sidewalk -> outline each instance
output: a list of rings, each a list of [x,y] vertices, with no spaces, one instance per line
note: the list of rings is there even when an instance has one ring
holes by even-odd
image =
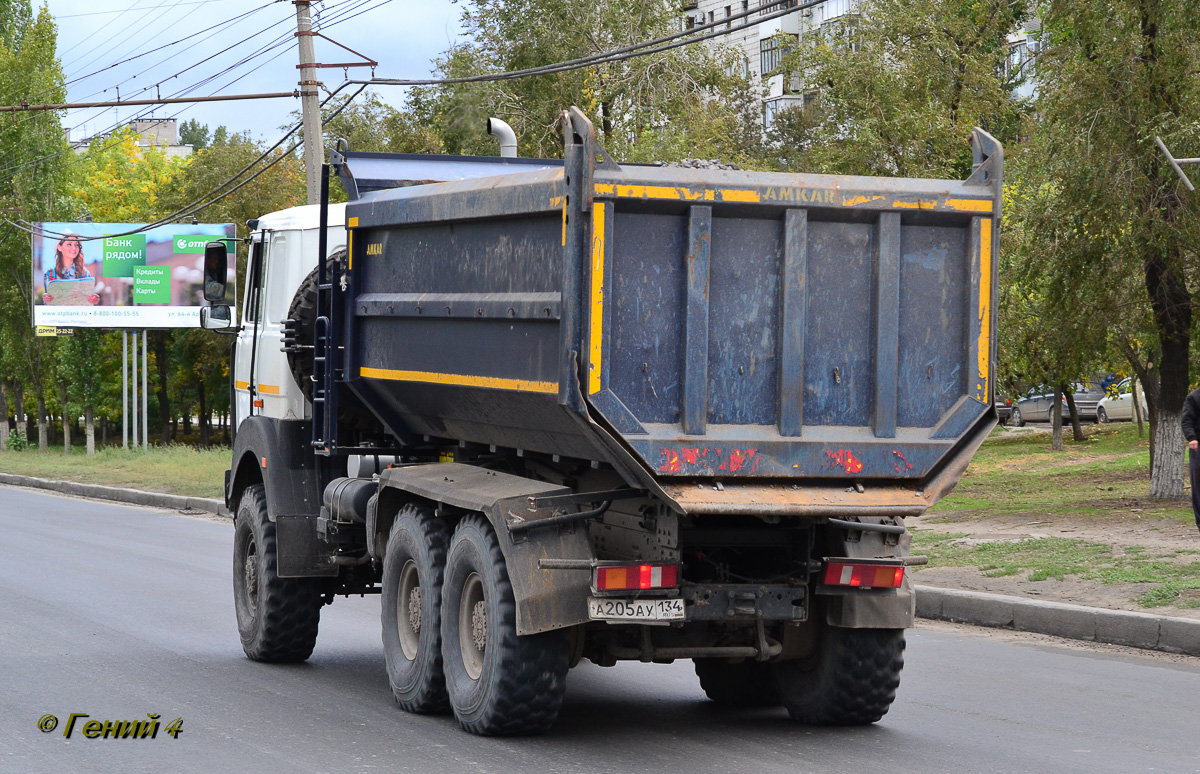
[[[918,617],[1057,636],[1065,638],[1200,656],[1200,620],[1052,602],[982,592],[917,585],[917,613]],[[0,473],[0,484],[36,488],[70,495],[180,511],[205,512],[225,516],[229,515],[222,500],[190,497]]]

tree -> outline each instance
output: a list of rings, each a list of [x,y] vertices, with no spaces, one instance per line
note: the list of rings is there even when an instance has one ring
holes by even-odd
[[[733,161],[753,159],[759,137],[756,95],[751,95],[743,77],[731,75],[733,56],[715,55],[701,44],[619,62],[608,62],[573,71],[488,83],[455,84],[415,90],[408,105],[418,127],[433,127],[441,147],[448,153],[496,155],[496,140],[485,133],[485,120],[492,115],[505,119],[516,131],[521,156],[556,157],[562,153],[557,124],[560,111],[574,103],[595,120],[601,142],[614,157],[630,161],[673,160],[684,157],[719,157]],[[462,20],[471,40],[450,49],[435,64],[438,75],[455,77],[516,70],[588,56],[678,31],[680,22],[679,4],[668,0],[605,0],[583,4],[557,0],[470,0],[464,4]]]
[[[200,124],[197,119],[194,118],[181,123],[179,129],[180,144],[191,145],[194,153],[207,147],[209,143],[210,133],[207,125]]]
[[[28,221],[54,220],[63,210],[57,194],[62,190],[69,160],[58,115],[50,111],[12,117],[0,127],[0,198],[4,206],[16,209],[18,218]],[[0,236],[0,274],[6,280],[0,284],[0,371],[15,377],[14,394],[19,423],[25,416],[25,384],[30,387],[36,402],[40,449],[48,445],[46,410],[47,359],[43,352],[54,343],[33,336],[30,285],[30,252],[27,240],[16,238],[14,229],[8,226]],[[28,0],[0,0],[0,104],[16,104],[32,97],[44,102],[65,102],[62,70],[55,56],[56,27],[45,6],[35,15]]]
[[[784,35],[778,43],[787,52],[779,68],[794,93],[807,95],[808,107],[781,111],[770,132],[774,155],[785,168],[841,174],[964,178],[970,173],[971,153],[965,139],[976,125],[985,128],[1007,145],[1019,136],[1023,106],[1013,93],[1020,80],[1004,76],[1008,37],[1028,13],[1025,0],[863,0],[858,15],[842,17],[835,26],[804,34],[798,41]]]
[[[1159,134],[1171,147],[1200,149],[1200,80],[1194,76],[1200,56],[1200,4],[1188,0],[1048,0],[1042,4],[1043,48],[1037,68],[1041,122],[1037,161],[1053,180],[1058,192],[1053,233],[1059,233],[1054,260],[1059,285],[1087,282],[1111,285],[1122,278],[1141,277],[1153,324],[1154,370],[1139,369],[1150,412],[1154,452],[1151,470],[1150,497],[1169,500],[1183,496],[1183,439],[1179,419],[1190,381],[1189,359],[1194,289],[1200,281],[1200,209],[1195,197],[1186,195],[1152,141]]]

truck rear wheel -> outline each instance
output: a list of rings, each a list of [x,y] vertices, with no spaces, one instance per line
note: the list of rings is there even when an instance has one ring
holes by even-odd
[[[825,626],[816,652],[807,659],[774,664],[773,672],[784,705],[794,720],[811,725],[864,725],[878,721],[889,710],[900,682],[905,642],[903,629],[854,629]]]
[[[542,733],[553,725],[561,708],[569,659],[569,641],[566,630],[523,636],[516,634],[516,609],[513,592],[498,540],[488,521],[478,514],[463,518],[455,531],[447,557],[442,596],[442,648],[446,685],[454,714],[465,731],[483,735],[512,735]]]
[[[390,685],[397,702],[405,711],[428,714],[448,711],[449,705],[442,665],[440,618],[442,586],[449,532],[444,522],[436,517],[428,507],[409,503],[401,509],[391,530],[383,562],[381,612],[384,653]]]
[[[763,707],[778,706],[781,702],[771,671],[771,666],[767,663],[749,660],[734,663],[721,659],[695,659],[694,665],[701,687],[709,699],[719,704],[734,707]]]
[[[280,578],[277,573],[276,526],[268,517],[264,487],[258,484],[246,488],[240,498],[236,517],[233,571],[235,609],[240,637],[246,655],[255,661],[284,663],[304,661],[312,654],[317,636],[322,602],[317,581],[307,578]]]

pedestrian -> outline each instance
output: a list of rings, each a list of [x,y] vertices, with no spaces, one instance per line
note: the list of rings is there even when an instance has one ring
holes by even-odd
[[[1189,475],[1191,486],[1191,495],[1192,505],[1198,529],[1200,529],[1200,439],[1197,432],[1200,424],[1200,387],[1187,396],[1183,407],[1181,423],[1184,436],[1188,444],[1189,466]]]

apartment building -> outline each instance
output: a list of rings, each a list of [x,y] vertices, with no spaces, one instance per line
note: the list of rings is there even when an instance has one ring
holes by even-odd
[[[786,48],[780,34],[797,38],[801,35],[819,33],[834,37],[845,35],[858,18],[860,0],[826,0],[810,5],[798,0],[683,0],[684,27],[691,28],[707,24],[723,24],[731,33],[709,41],[709,45],[731,47],[741,55],[744,72],[756,85],[765,86],[763,101],[763,130],[768,130],[779,110],[802,105],[816,95],[800,93],[794,80],[788,83],[783,75],[770,73],[777,68]],[[1035,89],[1031,72],[1032,62],[1039,49],[1037,34],[1041,24],[1034,18],[1008,37],[1009,51],[1006,74],[1022,71],[1028,79],[1016,92],[1021,96],[1031,96]],[[789,8],[795,11],[748,27],[747,23]],[[734,18],[748,12],[748,16]]]

